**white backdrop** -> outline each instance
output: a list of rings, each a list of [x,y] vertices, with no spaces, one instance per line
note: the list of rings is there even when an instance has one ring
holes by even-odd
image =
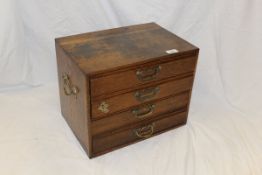
[[[224,174],[262,174],[262,92],[262,0],[131,0],[25,0],[0,0],[0,152],[0,174],[71,174],[70,172],[78,174],[140,174]],[[90,161],[86,157],[61,117],[59,109],[54,38],[62,36],[147,22],[155,22],[184,38],[200,48],[200,54],[188,125],[177,130]],[[30,85],[21,89],[20,85]]]

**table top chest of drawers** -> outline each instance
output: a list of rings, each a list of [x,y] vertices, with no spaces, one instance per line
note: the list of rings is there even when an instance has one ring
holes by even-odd
[[[63,115],[72,130],[87,153],[89,157],[94,157],[164,132],[176,127],[180,126],[186,123],[199,49],[191,44],[182,39],[154,23],[143,24],[100,31],[59,38],[55,39],[58,69],[61,109]]]

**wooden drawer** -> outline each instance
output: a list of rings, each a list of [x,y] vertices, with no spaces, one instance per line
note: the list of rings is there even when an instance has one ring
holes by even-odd
[[[126,130],[117,132],[107,136],[95,138],[93,140],[93,150],[95,155],[104,153],[126,145],[137,141],[142,140],[172,128],[186,123],[187,117],[187,112],[182,112],[180,113],[174,113],[170,114],[164,118],[154,121],[150,121],[150,122],[133,126]]]
[[[142,84],[160,80],[166,78],[170,77],[189,72],[193,72],[196,64],[197,59],[196,55],[184,58],[176,59],[171,59],[171,61],[158,63],[153,63],[145,65],[141,65],[136,68],[127,71],[119,72],[100,77],[94,78],[91,79],[91,96],[97,96],[113,92],[120,90],[136,87]]]
[[[93,101],[92,102],[92,118],[95,119],[101,118],[114,113],[118,111],[122,111],[130,107],[142,104],[142,103],[153,100],[162,98],[185,91],[189,90],[192,88],[193,78],[191,75],[190,77],[186,77],[181,79],[177,79],[160,84],[155,84],[154,86],[148,87],[120,95],[111,97],[111,98],[104,99]]]
[[[91,124],[91,128],[93,135],[98,135],[102,133],[109,132],[131,124],[145,120],[151,119],[157,117],[162,114],[175,111],[182,108],[186,108],[189,102],[190,93],[189,94],[189,91],[176,95],[170,96],[170,97],[162,100],[149,102],[143,105],[133,107],[130,109],[121,113],[116,114],[110,117],[108,117],[95,121]]]

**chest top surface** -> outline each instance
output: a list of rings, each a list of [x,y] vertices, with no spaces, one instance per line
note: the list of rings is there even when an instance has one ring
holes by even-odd
[[[196,51],[198,48],[189,43],[158,25],[154,23],[147,23],[138,25],[123,27],[112,29],[69,36],[65,37],[57,38],[56,42],[75,63],[79,66],[81,70],[87,74],[93,74],[110,70],[119,69],[119,68],[144,62],[146,62],[152,59],[173,55],[179,55],[188,52]],[[175,49],[179,52],[175,53],[173,49]]]

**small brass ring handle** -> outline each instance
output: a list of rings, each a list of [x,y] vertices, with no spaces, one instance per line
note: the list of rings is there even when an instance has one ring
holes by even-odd
[[[141,128],[135,129],[134,131],[137,137],[142,138],[148,138],[152,136],[154,132],[154,123],[151,124],[146,126],[145,126]]]
[[[144,118],[152,114],[155,108],[155,105],[153,104],[148,104],[141,107],[139,107],[137,108],[132,110],[133,115],[137,118],[140,119]]]
[[[160,88],[158,87],[153,87],[155,88],[151,88],[145,89],[135,92],[134,96],[135,96],[138,101],[144,101],[152,98],[159,92]]]
[[[140,69],[136,71],[137,78],[141,81],[147,81],[155,79],[157,75],[160,71],[161,70],[161,66],[159,65],[157,66],[152,68]]]
[[[70,78],[68,74],[64,74],[62,77],[64,84],[63,90],[64,88],[64,94],[68,96],[71,95],[77,95],[79,92],[79,90],[77,86],[73,85],[72,84]]]

